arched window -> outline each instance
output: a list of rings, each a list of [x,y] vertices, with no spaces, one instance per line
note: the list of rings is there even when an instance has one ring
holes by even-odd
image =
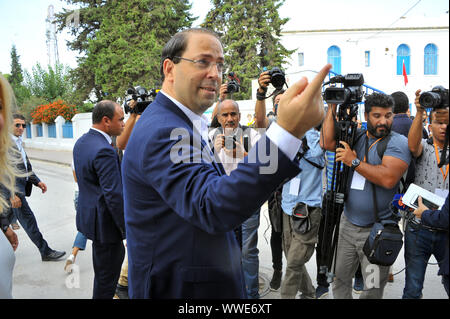
[[[437,73],[438,52],[437,47],[435,44],[430,43],[425,47],[424,52],[424,74],[427,75],[436,75]]]
[[[410,73],[410,47],[405,44],[401,44],[397,49],[397,75],[402,75],[403,73],[403,62],[404,60],[407,75],[411,74]]]
[[[328,48],[327,53],[327,62],[331,64],[332,64],[332,69],[330,70],[338,74],[341,74],[341,52],[338,46],[332,46]]]

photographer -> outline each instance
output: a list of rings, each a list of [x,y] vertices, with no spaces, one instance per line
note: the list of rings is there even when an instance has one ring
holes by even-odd
[[[227,175],[230,175],[233,170],[237,168],[238,163],[244,158],[251,147],[256,143],[260,136],[256,130],[238,124],[241,116],[238,104],[232,100],[226,99],[219,101],[216,107],[217,118],[220,124],[220,127],[210,131],[209,136],[213,143],[215,152],[223,166]],[[248,297],[252,299],[259,299],[259,263],[257,246],[260,211],[258,210],[242,224],[241,228],[242,234],[242,262],[244,274],[244,279]],[[221,99],[226,95],[226,84],[221,87]]]
[[[116,139],[116,145],[119,150],[125,150],[128,140],[137,121],[140,117],[142,115],[135,112],[130,112],[130,116],[129,117],[125,123],[125,126],[123,131]],[[131,99],[128,103],[127,101],[128,106],[133,110],[137,104],[137,100]]]
[[[280,185],[274,193],[272,193],[268,200],[268,205],[271,227],[271,237],[270,242],[272,257],[272,261],[274,272],[270,284],[270,290],[277,290],[281,287],[282,271],[282,219],[283,214],[281,209],[282,193],[282,185]],[[269,119],[266,115],[266,105],[265,98],[268,87],[271,81],[271,77],[268,70],[261,73],[258,79],[259,87],[257,91],[257,100],[255,106],[255,128],[267,129],[276,119],[275,115]],[[273,114],[276,114],[279,102],[285,90],[278,90],[272,98],[273,102]]]
[[[430,117],[432,137],[428,139],[422,139],[422,126],[425,108],[420,103],[421,90],[416,90],[416,96],[415,103],[417,110],[416,116],[411,126],[408,136],[408,146],[416,161],[415,184],[433,193],[445,198],[449,191],[448,165],[445,165],[440,168],[438,166],[440,159],[441,152],[444,146],[448,121],[448,108],[433,108],[430,113]],[[421,297],[427,264],[431,255],[434,255],[437,261],[441,263],[445,255],[446,243],[446,236],[445,232],[422,227],[418,224],[414,223],[408,223],[405,230],[405,247],[404,247],[406,270],[405,275],[406,276],[403,294],[403,298],[409,298],[417,299]]]
[[[371,227],[375,221],[375,205],[378,207],[378,215],[380,219],[390,219],[392,215],[389,205],[397,191],[400,179],[407,169],[411,159],[410,153],[407,147],[406,137],[391,131],[393,116],[394,101],[389,95],[374,93],[366,97],[365,104],[365,118],[367,122],[367,132],[363,133],[360,129],[357,133],[360,137],[355,143],[352,150],[346,142],[336,141],[335,121],[336,105],[330,105],[323,125],[322,135],[320,140],[321,146],[327,150],[332,151],[336,149],[336,161],[343,162],[345,166],[351,167],[348,183],[349,190],[344,205],[344,210],[339,225],[339,235],[335,262],[336,266],[335,278],[333,284],[333,294],[336,299],[352,299],[352,278],[360,262],[365,284],[368,276],[376,269],[379,275],[379,279],[371,288],[365,285],[365,289],[360,298],[365,299],[370,298],[381,299],[389,274],[389,267],[371,265],[363,251],[363,247],[371,231]],[[382,154],[378,153],[378,143],[385,143],[386,148]],[[374,188],[377,199],[375,204],[373,190]]]

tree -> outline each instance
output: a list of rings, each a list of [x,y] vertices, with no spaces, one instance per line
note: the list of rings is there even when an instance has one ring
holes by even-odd
[[[78,38],[69,44],[69,48],[84,52],[85,56],[78,60],[79,64],[73,73],[77,75],[76,83],[84,83],[89,85],[91,89],[95,87],[99,98],[115,99],[124,95],[127,88],[132,85],[141,85],[148,88],[160,86],[160,80],[159,70],[160,64],[160,55],[164,44],[169,40],[172,35],[183,28],[190,27],[194,19],[189,12],[191,6],[188,0],[131,0],[129,1],[110,1],[106,2],[90,1],[67,1],[73,3],[82,3],[87,6],[80,9],[80,23],[82,30],[74,31]],[[60,29],[61,24],[68,15],[68,10],[58,15]],[[77,91],[83,87],[77,85]],[[84,94],[88,93],[86,85]]]
[[[220,35],[224,47],[225,61],[228,67],[228,72],[233,71],[241,81],[241,92],[233,94],[233,99],[251,99],[251,80],[257,78],[264,68],[281,67],[294,51],[287,50],[280,42],[281,28],[289,19],[281,19],[277,11],[285,0],[212,0],[213,8],[208,13],[202,26],[213,30]]]
[[[38,62],[32,69],[32,73],[25,71],[25,86],[33,96],[44,99],[48,102],[52,102],[58,98],[61,98],[70,102],[72,102],[70,97],[74,89],[71,81],[68,75],[70,68],[66,67],[59,63],[56,64],[54,68],[49,65],[46,71]]]
[[[15,45],[13,45],[11,51],[11,73],[8,79],[9,83],[10,83],[14,93],[16,100],[16,105],[20,108],[25,100],[30,97],[30,93],[23,85],[23,74],[21,65],[19,61],[20,56],[18,54]]]

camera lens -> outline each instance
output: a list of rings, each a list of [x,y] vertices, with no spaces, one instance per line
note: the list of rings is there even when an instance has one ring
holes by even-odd
[[[424,107],[425,108],[432,108],[437,106],[440,105],[441,101],[440,95],[438,93],[432,92],[425,92],[420,96],[419,101],[420,105]]]

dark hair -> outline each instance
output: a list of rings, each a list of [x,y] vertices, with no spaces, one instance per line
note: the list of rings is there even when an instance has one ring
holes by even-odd
[[[365,101],[365,113],[369,114],[372,108],[372,107],[393,108],[394,106],[394,99],[390,96],[386,94],[382,93],[375,92],[375,93],[366,96]]]
[[[215,37],[220,40],[218,35],[214,32],[208,29],[204,28],[192,28],[183,30],[175,34],[165,45],[162,51],[160,65],[160,73],[162,82],[164,82],[165,77],[163,68],[163,64],[166,59],[172,60],[175,64],[180,62],[180,60],[173,57],[178,56],[182,56],[187,47],[188,41],[188,35],[191,33],[202,33],[209,34]]]
[[[285,90],[283,89],[279,89],[281,90],[276,91],[273,96],[272,99],[273,105],[275,105],[275,100],[278,95],[285,93]]]
[[[102,100],[96,104],[92,112],[92,120],[93,124],[97,124],[101,122],[104,116],[106,116],[110,119],[113,119],[115,112],[116,107],[116,103],[112,101],[108,100]]]
[[[26,121],[25,117],[21,114],[15,113],[13,115],[13,119],[18,119]]]
[[[409,108],[409,100],[407,96],[404,92],[398,91],[393,93],[392,92],[391,96],[394,100],[394,106],[393,113],[395,114],[406,113]]]

